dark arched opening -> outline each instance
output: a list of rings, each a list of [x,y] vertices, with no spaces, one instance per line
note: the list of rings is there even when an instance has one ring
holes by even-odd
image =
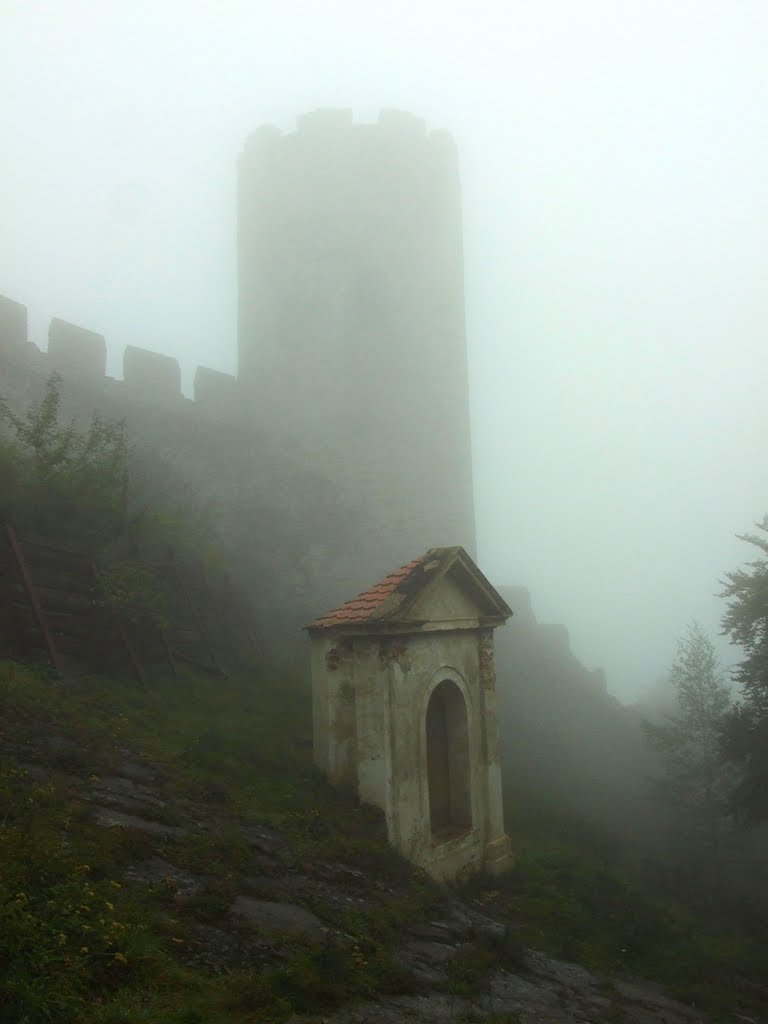
[[[441,841],[471,829],[471,807],[468,723],[466,703],[462,692],[453,681],[445,679],[437,686],[431,695],[426,712],[426,729],[427,763],[432,840]]]

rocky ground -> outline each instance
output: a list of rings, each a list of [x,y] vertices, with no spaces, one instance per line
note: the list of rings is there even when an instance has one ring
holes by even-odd
[[[164,913],[171,931],[179,921],[178,957],[184,964],[224,978],[229,970],[280,964],[306,945],[330,948],[353,939],[339,922],[364,919],[380,906],[408,899],[408,889],[386,874],[374,875],[340,858],[304,860],[288,830],[240,822],[237,829],[245,847],[237,870],[224,876],[189,867],[190,858],[177,856],[190,845],[199,846],[232,823],[223,819],[216,799],[172,801],[160,774],[134,751],[121,747],[109,774],[61,770],[61,764],[78,763],[78,752],[66,737],[49,733],[35,745],[5,738],[0,754],[15,758],[31,780],[50,779],[52,758],[59,766],[57,780],[82,804],[84,818],[104,829],[123,830],[136,837],[136,856],[122,869],[124,886],[167,893]],[[628,1024],[693,1024],[704,1017],[667,997],[654,985],[638,979],[599,977],[576,964],[561,962],[522,947],[515,937],[515,921],[494,914],[493,898],[463,899],[449,889],[437,893],[427,916],[406,924],[391,957],[396,970],[389,992],[318,1014],[293,1015],[292,1024],[320,1020],[335,1024],[398,1024],[402,1022],[492,1021],[501,1024],[571,1024],[575,1022],[624,1022]]]

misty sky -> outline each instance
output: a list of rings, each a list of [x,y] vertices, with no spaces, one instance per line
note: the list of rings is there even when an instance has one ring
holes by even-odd
[[[295,115],[320,106],[352,107],[358,120],[374,120],[381,107],[402,107],[455,134],[462,161],[469,352],[480,567],[496,582],[528,585],[539,619],[567,624],[575,653],[589,666],[604,665],[613,692],[630,699],[664,674],[685,624],[694,617],[715,634],[719,623],[718,577],[752,555],[734,536],[768,511],[768,4],[763,0],[605,0],[572,0],[493,3],[240,0],[0,1],[0,292],[29,305],[32,338],[44,347],[48,320],[56,315],[106,334],[115,376],[127,342],[175,355],[181,360],[187,391],[198,362],[233,373],[236,342],[235,161],[246,134],[265,121],[291,130]]]

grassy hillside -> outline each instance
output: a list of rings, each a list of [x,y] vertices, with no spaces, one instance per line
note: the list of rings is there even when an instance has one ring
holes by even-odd
[[[227,683],[188,676],[183,683],[142,694],[130,681],[95,679],[67,682],[8,662],[0,665],[0,770],[2,905],[0,909],[0,1020],[5,1024],[42,1021],[113,1022],[282,1021],[295,1009],[312,1009],[382,989],[393,983],[389,951],[403,920],[422,916],[438,892],[387,848],[378,815],[340,799],[310,768],[306,696],[281,679]],[[319,945],[288,936],[261,949],[244,930],[239,950],[223,951],[208,964],[189,964],[199,928],[232,927],[228,912],[246,874],[265,870],[258,860],[271,860],[244,831],[260,825],[278,829],[286,844],[279,851],[279,871],[313,872],[343,856],[345,870],[387,879],[397,888],[368,886],[365,912],[322,905],[324,886],[316,885],[317,912],[347,935],[345,942]],[[152,809],[159,835],[149,835],[129,822],[106,826],[96,823],[86,787],[129,772],[151,778],[164,806]],[[179,899],[179,883],[170,874],[146,885],[127,884],[126,871],[155,855],[203,882],[189,898]]]
[[[479,995],[493,969],[524,970],[523,945],[582,963],[608,978],[639,974],[660,981],[676,996],[732,1021],[733,1010],[754,1018],[764,994],[759,949],[727,935],[709,935],[686,914],[645,894],[596,857],[577,855],[566,839],[526,827],[524,816],[509,826],[521,855],[518,868],[505,880],[475,879],[453,894],[438,887],[388,849],[379,812],[355,804],[326,785],[312,768],[308,693],[294,680],[273,674],[227,681],[192,676],[142,693],[131,680],[96,678],[69,681],[7,661],[0,666],[0,1024],[71,1022],[79,1024],[204,1024],[287,1021],[294,1013],[324,1016],[350,1001],[424,992],[444,984],[405,964],[398,947],[456,898],[501,922],[495,941],[463,942],[445,974],[453,1020],[455,996],[468,1000],[476,1020],[533,1021],[538,1017],[483,1011]],[[265,907],[288,907],[286,919],[272,924],[261,917]],[[636,1020],[608,1000],[605,1020]]]

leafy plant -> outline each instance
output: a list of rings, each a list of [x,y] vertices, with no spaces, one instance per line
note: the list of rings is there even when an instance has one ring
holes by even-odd
[[[150,567],[130,562],[118,562],[108,566],[99,573],[100,603],[116,612],[122,620],[138,625],[148,625],[163,631],[169,624],[169,601],[168,596],[157,575]]]
[[[141,977],[145,965],[156,960],[156,947],[134,908],[127,904],[119,881],[103,876],[79,856],[69,832],[71,813],[55,784],[33,785],[12,765],[0,764],[0,791],[7,812],[0,835],[0,1022],[67,1020],[82,1019],[93,992],[109,992]]]
[[[123,423],[108,421],[95,412],[86,431],[79,431],[74,422],[61,426],[62,378],[55,372],[47,380],[43,398],[21,416],[13,412],[6,399],[0,396],[0,421],[10,428],[11,440],[4,443],[0,469],[4,476],[5,515],[39,531],[51,531],[89,542],[90,546],[107,542],[120,532],[123,520],[129,451]]]
[[[729,604],[722,621],[723,632],[742,648],[743,657],[735,671],[735,678],[743,687],[743,697],[727,721],[725,733],[725,751],[735,761],[741,764],[744,770],[742,781],[734,795],[734,806],[753,819],[768,819],[768,556],[768,515],[757,526],[763,535],[750,533],[739,536],[758,550],[762,556],[747,564],[747,568],[726,573],[722,595]]]

